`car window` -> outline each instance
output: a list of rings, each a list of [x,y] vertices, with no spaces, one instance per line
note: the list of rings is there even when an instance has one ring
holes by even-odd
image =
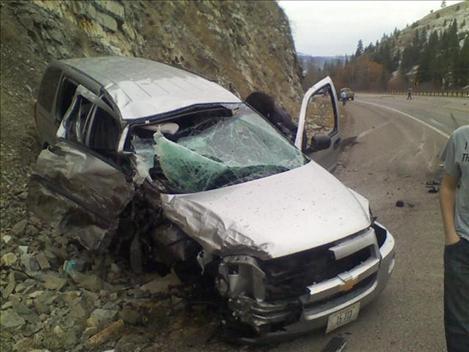
[[[97,107],[92,120],[87,142],[88,147],[104,157],[114,157],[119,139],[119,134],[120,130],[117,122],[114,117],[100,107]]]
[[[67,124],[66,139],[83,144],[85,144],[85,140],[87,128],[89,125],[89,120],[90,114],[93,104],[87,99],[83,97],[78,95],[73,105],[70,109],[72,109],[68,118]]]
[[[75,92],[77,88],[78,84],[72,80],[66,77],[64,77],[62,81],[58,99],[57,104],[56,114],[56,118],[60,121],[64,116],[69,107],[71,106]]]
[[[329,135],[334,133],[337,129],[337,121],[334,106],[333,94],[330,86],[326,86],[319,92],[310,98],[307,109],[306,114],[305,127],[308,140],[307,147],[310,147],[311,141],[311,137],[318,135]]]
[[[61,71],[59,68],[53,67],[49,67],[46,71],[41,82],[38,97],[38,104],[48,111],[52,110],[53,103],[57,89],[59,78],[60,80]],[[73,92],[72,95],[73,98]]]

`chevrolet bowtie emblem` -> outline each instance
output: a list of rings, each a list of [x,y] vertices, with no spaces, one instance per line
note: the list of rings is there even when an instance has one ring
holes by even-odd
[[[346,292],[352,289],[356,284],[358,280],[356,279],[349,279],[351,280],[343,281],[345,282],[341,285],[340,289],[342,292]]]

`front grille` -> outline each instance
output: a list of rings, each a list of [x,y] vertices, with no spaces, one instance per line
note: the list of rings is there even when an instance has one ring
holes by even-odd
[[[365,291],[370,287],[371,287],[376,280],[378,274],[374,274],[369,276],[361,281],[350,290],[349,291],[339,292],[333,295],[313,303],[309,303],[305,305],[305,308],[310,309],[308,310],[320,308],[322,305],[326,304],[330,305],[335,303],[339,304],[341,299],[346,298],[346,300],[350,300],[354,297],[359,295]]]
[[[372,247],[366,247],[346,257],[336,261],[333,254],[329,249],[338,243],[330,244],[284,257],[274,259],[261,263],[262,268],[266,274],[266,295],[269,300],[287,299],[300,296],[309,292],[307,286],[327,280],[335,277],[339,274],[350,270],[368,259],[372,254]]]

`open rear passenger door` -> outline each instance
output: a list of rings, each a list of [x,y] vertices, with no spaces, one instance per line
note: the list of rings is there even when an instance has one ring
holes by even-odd
[[[29,187],[29,204],[32,211],[59,231],[78,239],[87,249],[96,250],[107,240],[107,235],[113,233],[118,228],[119,216],[134,195],[134,186],[122,169],[109,155],[117,151],[119,128],[117,122],[113,125],[108,123],[106,136],[113,136],[104,142],[96,142],[96,133],[103,134],[103,124],[101,119],[106,115],[110,116],[112,110],[94,94],[80,85],[57,133],[58,138],[56,144],[51,145],[40,153]],[[100,149],[106,148],[106,153]]]
[[[307,154],[314,160],[327,169],[332,170],[336,167],[339,150],[340,141],[341,141],[340,135],[339,116],[336,92],[332,81],[330,77],[326,77],[317,83],[308,90],[305,95],[302,102],[300,113],[297,133],[295,141],[295,145],[300,149]],[[308,138],[305,144],[303,138]]]

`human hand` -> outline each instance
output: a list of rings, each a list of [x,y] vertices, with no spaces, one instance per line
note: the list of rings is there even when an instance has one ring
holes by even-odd
[[[448,234],[445,238],[445,245],[447,246],[456,244],[461,240],[460,236],[456,233],[451,233],[453,234]]]

